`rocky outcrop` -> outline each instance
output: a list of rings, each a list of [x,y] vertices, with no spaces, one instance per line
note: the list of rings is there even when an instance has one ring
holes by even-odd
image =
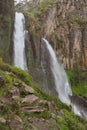
[[[43,129],[41,124],[39,124],[39,122],[40,120],[47,129],[48,130],[48,126],[46,124],[45,119],[41,116],[42,118],[37,117],[40,115],[44,115],[44,117],[46,116],[48,120],[49,124],[51,122],[50,120],[54,121],[56,120],[52,117],[51,116],[53,113],[55,116],[56,112],[56,107],[54,102],[45,100],[40,98],[40,97],[35,95],[37,92],[32,87],[25,83],[21,80],[18,79],[16,74],[12,76],[7,70],[6,74],[9,78],[11,81],[11,75],[13,80],[12,81],[11,88],[4,92],[4,91],[1,92],[3,93],[2,96],[0,98],[0,114],[1,112],[0,119],[0,128],[6,130],[6,129],[10,130],[20,130],[29,129],[33,130],[33,127],[35,127],[35,130],[38,125],[41,128],[39,129]],[[4,86],[3,87],[3,91],[5,89],[5,85],[9,82],[8,80],[6,84],[6,77],[3,75],[5,82]],[[37,126],[36,126],[36,119],[38,120]],[[57,126],[56,121],[55,123],[55,129]],[[47,114],[45,116],[45,114],[47,111],[48,115]],[[36,116],[35,120],[34,118],[36,114]],[[7,118],[5,115],[8,115]],[[2,83],[1,79],[0,82],[1,83]],[[31,125],[33,126],[31,129]],[[6,86],[8,87],[10,85]],[[33,114],[34,116],[34,117],[32,116]],[[17,82],[16,80],[17,77]],[[25,71],[24,73],[26,73]],[[29,80],[29,77],[28,78]],[[4,114],[3,113],[4,111]]]
[[[12,0],[2,0],[4,1],[0,1],[0,57],[3,61],[10,62],[11,64],[12,59],[11,61],[12,51],[12,46],[11,48],[12,44],[12,37],[13,33],[12,35],[13,28],[13,24],[14,10],[14,1]]]
[[[87,29],[87,17],[86,19],[87,13],[87,8],[86,4],[87,4],[85,0],[84,1],[78,0],[55,0],[53,1],[46,0],[42,1],[38,1],[36,3],[35,5],[35,1],[33,1],[29,4],[31,5],[29,8],[28,4],[26,8],[26,5],[24,9],[26,11],[27,21],[31,43],[34,44],[34,48],[35,52],[32,52],[35,54],[37,61],[38,62],[39,62],[41,58],[40,59],[41,54],[40,45],[41,37],[45,37],[52,45],[57,55],[57,56],[64,65],[66,68],[70,68],[71,69],[76,67],[87,68],[87,52],[86,54],[87,48],[87,41],[86,37]],[[37,4],[38,2],[40,3],[38,4]]]

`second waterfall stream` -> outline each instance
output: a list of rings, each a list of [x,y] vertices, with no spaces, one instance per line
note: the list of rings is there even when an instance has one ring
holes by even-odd
[[[84,104],[79,103],[78,100],[79,98],[80,102],[82,102],[80,98],[76,97],[78,98],[74,98],[73,94],[72,96],[72,91],[67,78],[66,73],[62,65],[63,64],[59,64],[61,63],[59,62],[53,49],[49,43],[46,39],[42,38],[42,46],[44,46],[44,48],[47,52],[48,50],[49,55],[49,59],[48,59],[50,64],[49,64],[54,78],[56,89],[56,90],[58,94],[59,99],[64,103],[68,104],[66,105],[71,105],[72,107],[72,109],[75,114],[87,119],[87,111],[86,111],[84,106],[82,105]]]
[[[26,33],[25,26],[25,19],[23,13],[17,12],[15,14],[15,21],[14,30],[15,28],[14,33],[14,39],[13,37],[14,44],[14,66],[16,66],[24,70],[27,70],[27,65],[25,53],[25,31]]]
[[[70,101],[69,96],[73,95],[72,94],[72,92],[69,84],[67,78],[66,74],[63,67],[58,61],[56,57],[56,55],[54,51],[51,46],[46,39],[42,38],[42,43],[44,47],[45,45],[45,50],[46,48],[49,53],[49,57],[50,67],[54,78],[56,89],[57,92],[60,100],[65,103],[69,105],[70,105]]]

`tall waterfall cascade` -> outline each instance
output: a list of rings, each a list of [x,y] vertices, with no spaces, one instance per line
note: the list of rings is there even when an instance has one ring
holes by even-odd
[[[26,32],[25,27],[25,19],[23,14],[19,12],[20,13],[16,12],[15,15],[15,21],[14,30],[15,28],[14,33],[14,40],[13,38],[14,44],[14,66],[16,66],[24,70],[27,70],[27,65],[25,53],[25,30]]]
[[[70,100],[69,96],[72,95],[72,92],[69,84],[67,78],[66,74],[62,65],[58,62],[54,51],[51,46],[46,39],[43,38],[42,41],[43,45],[45,43],[47,49],[50,55],[50,59],[48,60],[50,60],[50,64],[51,70],[53,74],[55,82],[56,90],[58,92],[59,98],[61,101],[67,104],[70,104]]]
[[[46,48],[49,54],[49,59],[48,59],[50,63],[50,67],[54,78],[56,89],[57,92],[60,100],[64,103],[68,104],[66,105],[70,105],[72,106],[72,110],[75,114],[87,119],[87,111],[82,103],[80,105],[80,101],[83,100],[77,97],[78,98],[73,98],[76,97],[72,95],[72,91],[69,84],[65,71],[62,65],[57,59],[56,55],[54,51],[49,43],[46,39],[42,38],[42,45],[45,46],[45,50]]]

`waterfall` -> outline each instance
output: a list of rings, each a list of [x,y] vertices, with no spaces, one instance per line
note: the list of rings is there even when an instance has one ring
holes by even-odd
[[[16,12],[15,15],[15,22],[14,29],[15,27],[14,34],[14,66],[16,66],[24,70],[27,70],[27,66],[25,54],[25,19],[23,14],[21,13]]]
[[[70,104],[70,100],[69,96],[72,95],[72,92],[69,84],[67,78],[66,74],[63,67],[59,62],[59,60],[58,62],[54,51],[51,46],[46,39],[43,38],[42,41],[43,44],[45,44],[47,50],[48,50],[50,58],[49,56],[49,58],[50,62],[49,60],[50,64],[51,70],[53,74],[56,88],[57,94],[58,92],[59,99],[63,102],[67,104]]]
[[[81,97],[74,96],[73,97],[72,92],[68,81],[67,78],[65,71],[63,67],[57,59],[56,55],[54,51],[49,43],[46,39],[42,38],[42,44],[45,48],[45,50],[47,50],[49,54],[49,59],[48,59],[50,63],[50,67],[53,75],[54,77],[55,84],[57,93],[58,93],[59,98],[62,102],[72,106],[72,110],[75,114],[80,116],[86,119],[87,119],[87,102],[83,99],[79,98]]]

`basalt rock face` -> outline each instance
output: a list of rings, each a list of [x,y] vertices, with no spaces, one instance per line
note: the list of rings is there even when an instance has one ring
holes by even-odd
[[[30,38],[32,42],[33,45],[34,43],[35,51],[37,52],[34,52],[36,57],[37,62],[39,62],[41,58],[40,57],[41,51],[40,49],[41,37],[44,37],[49,40],[49,41],[52,45],[57,55],[60,60],[64,65],[66,67],[71,69],[77,66],[78,67],[87,68],[87,40],[86,36],[87,30],[87,2],[86,0],[80,1],[82,0],[55,0],[53,1],[46,0],[42,1],[37,1],[36,6],[35,5],[35,1],[30,2],[30,5],[32,5],[28,7],[29,2],[27,5],[27,8],[24,8],[25,12],[26,12],[28,29],[29,29]]]
[[[14,1],[12,0],[2,0],[4,1],[0,1],[0,59],[5,61],[7,62],[11,62],[10,58],[12,58],[9,56],[13,54],[11,53],[12,51],[11,45],[12,41],[12,35],[13,23],[14,9]]]

